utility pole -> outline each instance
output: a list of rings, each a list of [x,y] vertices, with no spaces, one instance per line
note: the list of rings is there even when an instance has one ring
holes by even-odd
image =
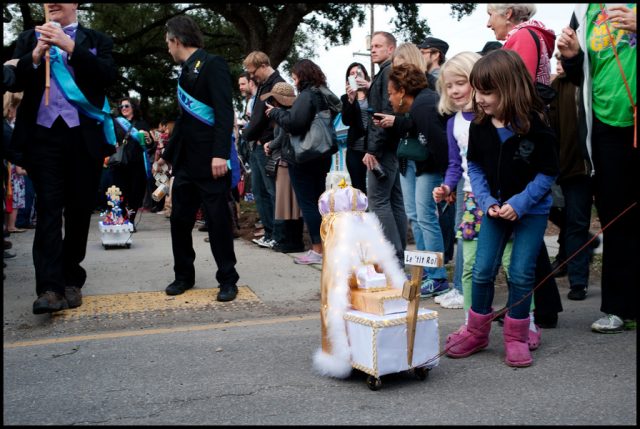
[[[370,6],[370,32],[369,45],[368,50],[371,51],[371,48],[370,44],[373,37],[374,29],[374,5],[373,2]],[[372,79],[375,73],[374,67],[374,63],[372,58],[371,56],[370,69],[370,75]]]

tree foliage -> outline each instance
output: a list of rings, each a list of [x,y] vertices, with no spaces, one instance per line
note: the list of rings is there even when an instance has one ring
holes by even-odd
[[[79,9],[79,16],[83,24],[109,34],[114,40],[114,58],[119,68],[119,81],[110,90],[109,98],[113,100],[130,95],[129,90],[139,93],[142,108],[154,122],[161,118],[174,115],[177,110],[174,94],[179,69],[167,52],[164,25],[169,18],[186,13],[197,21],[205,36],[205,45],[208,51],[223,56],[229,64],[233,77],[242,71],[242,61],[252,50],[260,50],[268,55],[274,68],[282,64],[286,71],[300,58],[313,58],[324,44],[325,49],[350,43],[352,28],[364,25],[371,5],[351,3],[215,3],[81,3]],[[31,28],[44,21],[42,4],[11,3],[3,5],[3,20],[14,37],[3,44],[3,61],[10,58],[15,46],[13,41],[18,32]],[[419,42],[431,32],[427,22],[419,17],[419,3],[387,3],[383,7],[395,10],[396,16],[391,23],[395,26],[394,34],[403,39]],[[452,3],[452,15],[457,14],[458,19],[474,10],[476,4]],[[239,94],[234,86],[236,100],[239,101]]]

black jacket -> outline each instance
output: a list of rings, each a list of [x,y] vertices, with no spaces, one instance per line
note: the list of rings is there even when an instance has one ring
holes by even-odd
[[[410,127],[409,129],[399,134],[414,137],[418,137],[426,141],[429,154],[428,158],[424,161],[416,161],[416,176],[425,173],[439,173],[444,174],[448,166],[448,144],[446,132],[446,123],[443,118],[438,112],[437,108],[439,100],[438,94],[430,88],[424,88],[416,97],[411,107],[408,117],[398,116],[394,122],[394,129],[396,126],[395,122],[399,122],[398,127]],[[401,173],[404,175],[406,171],[407,160],[399,157],[400,169]]]
[[[390,114],[394,114],[388,98],[387,88],[389,79],[388,78],[391,68],[391,61],[388,60],[381,64],[379,72],[374,77],[369,89],[368,100],[368,105],[375,112]],[[398,140],[397,136],[393,136],[391,131],[386,131],[388,130],[374,125],[370,116],[367,126],[366,151],[378,157],[384,152],[389,151],[396,152]]]
[[[200,121],[182,108],[169,141],[161,158],[171,162],[174,172],[183,169],[188,172],[190,177],[196,179],[210,178],[220,185],[220,189],[230,186],[230,174],[221,178],[213,179],[211,168],[211,160],[215,157],[229,160],[231,155],[232,134],[234,115],[232,106],[231,89],[231,77],[227,63],[222,57],[210,54],[202,49],[197,49],[184,64],[179,81],[182,88],[190,95],[205,104],[213,108],[215,117],[213,127]]]
[[[469,145],[467,155],[467,161],[477,163],[485,173],[491,195],[500,201],[506,201],[514,195],[521,193],[534,178],[539,173],[551,176],[557,176],[559,172],[556,134],[535,114],[530,117],[531,125],[529,132],[525,135],[515,134],[502,143],[496,129],[488,118],[480,124],[471,123],[469,133]]]
[[[342,122],[349,127],[347,135],[347,147],[358,152],[365,152],[365,143],[364,138],[366,134],[366,128],[362,121],[360,105],[356,97],[353,103],[350,103],[346,94],[341,96],[342,108]]]
[[[242,135],[244,139],[250,142],[260,141],[262,144],[273,140],[274,136],[273,126],[270,119],[265,115],[266,105],[266,101],[259,100],[261,95],[270,92],[274,85],[279,82],[286,82],[276,69],[263,84],[258,87],[253,107],[249,124],[242,130]]]
[[[22,32],[18,37],[13,57],[19,59],[16,69],[15,82],[9,89],[13,92],[25,91],[18,110],[11,145],[16,154],[13,162],[28,168],[28,159],[29,145],[33,140],[38,111],[45,89],[45,68],[44,60],[38,68],[33,68],[32,52],[37,43],[34,29]],[[106,89],[116,81],[117,69],[112,56],[113,42],[110,37],[100,32],[78,25],[75,38],[75,48],[68,61],[73,70],[76,84],[90,103],[102,110],[105,101]],[[80,113],[80,126],[89,154],[96,159],[101,159],[114,151],[114,147],[106,143],[102,125]]]
[[[305,134],[310,128],[317,111],[328,109],[328,104],[317,88],[308,86],[302,89],[290,109],[286,110],[278,108],[273,109],[270,117],[279,125],[292,135],[301,136]]]

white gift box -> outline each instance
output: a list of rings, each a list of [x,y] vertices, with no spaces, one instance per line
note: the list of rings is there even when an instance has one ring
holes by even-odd
[[[130,223],[118,225],[105,225],[101,220],[99,223],[99,229],[102,235],[101,236],[103,246],[130,246],[132,240],[133,224]]]
[[[424,366],[429,369],[438,365],[440,358],[434,359],[439,353],[438,313],[432,310],[420,308],[417,319],[413,354],[411,367],[407,361],[407,322],[406,313],[400,313],[381,316],[354,310],[347,311],[344,315],[350,346],[352,367],[376,377],[388,374],[406,371],[412,368]]]
[[[365,289],[385,289],[387,286],[387,281],[386,277],[384,273],[378,273],[373,265],[366,265],[358,268],[356,274],[358,288]]]

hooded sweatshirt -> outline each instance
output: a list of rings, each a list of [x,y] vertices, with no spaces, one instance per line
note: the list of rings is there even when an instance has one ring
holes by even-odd
[[[517,52],[521,57],[534,82],[538,82],[549,85],[551,81],[550,76],[551,69],[550,62],[554,50],[556,37],[554,31],[545,27],[542,23],[536,20],[529,20],[514,27],[508,34],[503,49],[509,49]],[[536,33],[540,42],[540,53],[538,49],[529,29]]]

